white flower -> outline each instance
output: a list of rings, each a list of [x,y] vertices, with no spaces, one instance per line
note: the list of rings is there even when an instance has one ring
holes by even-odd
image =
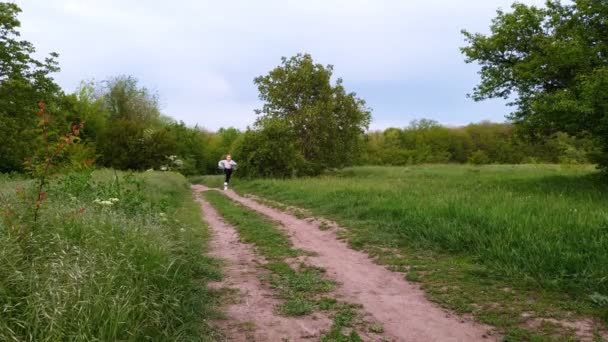
[[[166,166],[161,166],[160,169],[162,171],[167,171],[168,167]]]
[[[106,200],[102,201],[98,203],[105,206],[111,206],[114,204],[110,201]]]
[[[93,202],[98,204],[102,201],[101,200],[97,198],[97,200],[96,198]]]
[[[184,228],[180,228],[181,233],[182,232],[185,232],[185,229]]]
[[[119,202],[119,199],[117,198],[110,198],[109,201],[111,201],[113,203]]]

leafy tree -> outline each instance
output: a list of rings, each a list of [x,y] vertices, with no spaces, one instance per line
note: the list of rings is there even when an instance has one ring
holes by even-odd
[[[467,58],[467,62],[478,62],[481,66],[481,81],[472,94],[475,101],[490,98],[514,98],[512,104],[518,108],[509,116],[533,137],[549,136],[560,131],[575,136],[588,134],[601,144],[602,152],[595,157],[604,169],[608,169],[608,26],[605,21],[608,16],[608,2],[601,0],[578,0],[564,4],[557,0],[547,1],[545,9],[518,3],[514,4],[511,12],[498,11],[497,16],[492,22],[489,35],[463,31],[469,45],[461,49]]]
[[[316,172],[327,166],[341,167],[352,163],[357,160],[361,152],[361,137],[369,124],[371,115],[363,100],[357,97],[355,93],[347,93],[340,78],[332,85],[333,66],[327,65],[315,64],[310,54],[299,54],[290,58],[282,58],[281,65],[272,70],[265,76],[257,77],[254,81],[258,88],[260,99],[265,102],[262,109],[256,111],[259,117],[254,128],[263,130],[270,124],[274,129],[279,126],[286,128],[289,134],[273,137],[288,144],[294,144],[304,160],[316,166],[307,169]]]
[[[183,160],[184,164],[180,172],[187,175],[202,174],[208,173],[207,166],[207,161],[213,159],[210,155],[210,147],[207,145],[203,135],[197,127],[191,128],[186,126],[183,122],[169,124],[167,128],[168,134],[172,135],[172,139],[175,143],[175,150],[171,153],[178,156]],[[215,168],[217,168],[217,160],[215,160]]]
[[[131,76],[118,76],[102,82],[106,85],[102,91],[104,92],[103,99],[112,119],[125,119],[140,122],[146,126],[150,127],[154,126],[159,127],[162,123],[158,95],[149,91],[147,88],[139,86],[137,79]]]
[[[159,168],[166,160],[166,156],[176,154],[177,137],[167,133],[169,122],[161,116],[157,95],[152,93],[144,87],[140,87],[137,80],[130,76],[118,76],[103,82],[96,91],[97,98],[102,101],[103,110],[107,112],[108,118],[107,127],[101,132],[97,142],[97,149],[101,156],[100,160],[103,165],[121,169],[127,169],[140,170],[150,168]]]
[[[306,168],[307,164],[302,155],[296,142],[296,137],[288,123],[280,120],[270,120],[264,124],[264,129],[258,130],[248,130],[235,141],[234,148],[234,157],[239,161],[239,174],[248,177],[273,177],[278,178],[289,177],[309,173]]]
[[[16,16],[22,11],[18,6],[12,3],[0,2],[0,172],[15,171],[22,171],[24,158],[35,151],[36,123],[37,103],[46,102],[54,113],[55,101],[60,94],[60,89],[49,75],[59,70],[56,59],[59,55],[52,53],[42,61],[34,59],[35,47],[29,42],[19,39],[19,31],[20,23]]]

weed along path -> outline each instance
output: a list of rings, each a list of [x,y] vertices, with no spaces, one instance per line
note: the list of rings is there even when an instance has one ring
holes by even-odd
[[[390,271],[372,261],[366,254],[350,249],[347,244],[337,239],[334,231],[322,230],[315,224],[276,209],[261,204],[251,199],[240,196],[232,191],[225,191],[225,195],[237,203],[260,213],[281,224],[288,233],[294,247],[314,252],[315,255],[305,257],[307,261],[326,270],[327,277],[340,284],[335,291],[346,302],[362,305],[364,311],[371,315],[373,319],[383,324],[384,332],[398,341],[486,341],[497,340],[496,336],[491,335],[490,328],[477,323],[451,314],[426,299],[422,290],[406,281],[402,274]]]
[[[275,309],[279,301],[275,299],[271,290],[263,285],[259,278],[260,269],[257,265],[265,263],[264,259],[256,255],[252,247],[239,241],[239,236],[235,228],[224,222],[219,213],[205,200],[200,196],[200,192],[208,190],[201,186],[194,186],[196,200],[200,205],[206,220],[213,233],[209,254],[224,261],[224,281],[215,285],[218,287],[225,287],[239,291],[236,300],[227,305],[226,312],[229,319],[220,324],[230,341],[296,341],[318,339],[323,331],[329,330],[332,321],[327,318],[317,315],[313,317],[287,317],[276,314]]]

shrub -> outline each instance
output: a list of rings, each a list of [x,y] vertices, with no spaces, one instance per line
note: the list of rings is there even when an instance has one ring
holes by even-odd
[[[470,157],[469,159],[469,163],[476,165],[481,165],[488,164],[490,163],[490,159],[487,154],[484,151],[478,150],[474,152],[473,152]]]

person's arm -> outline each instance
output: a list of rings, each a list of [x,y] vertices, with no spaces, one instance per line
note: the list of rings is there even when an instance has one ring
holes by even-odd
[[[220,160],[218,163],[218,167],[223,170],[224,168],[224,160]]]
[[[233,169],[236,170],[237,168],[237,163],[236,162],[232,160],[231,163],[233,165]]]

